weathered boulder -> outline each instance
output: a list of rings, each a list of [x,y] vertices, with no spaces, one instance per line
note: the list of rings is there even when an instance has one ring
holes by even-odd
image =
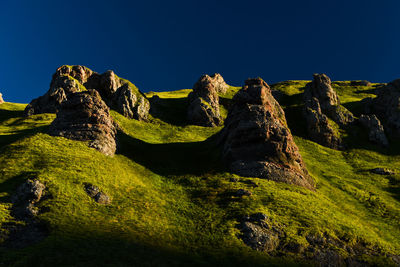
[[[308,174],[299,151],[287,126],[284,112],[277,101],[272,97],[270,87],[260,78],[246,80],[244,87],[234,96],[232,105],[225,121],[225,127],[221,132],[219,137],[223,147],[222,155],[229,168],[232,172],[242,176],[264,178],[276,181],[302,186],[309,189],[314,189],[314,181]]]
[[[90,184],[86,184],[85,186],[85,190],[87,194],[97,202],[97,203],[106,205],[111,203],[111,200],[109,196],[100,190],[100,188],[94,185]]]
[[[400,135],[400,83],[400,79],[398,79],[393,81],[385,86],[379,89],[377,97],[369,101],[370,103],[369,110],[373,113],[382,121],[384,125],[386,130],[390,133],[396,135]]]
[[[322,113],[318,100],[314,97],[310,100],[306,100],[304,109],[303,113],[306,120],[307,128],[308,135],[310,139],[324,146],[329,147],[335,149],[342,149],[342,141],[338,133],[331,124],[328,119],[326,115]]]
[[[214,84],[214,79],[207,75],[203,75],[196,83],[193,88],[193,90],[188,96],[188,101],[189,103],[187,113],[187,119],[189,123],[201,126],[214,127],[220,125],[222,121],[220,113],[218,92]]]
[[[11,201],[13,204],[13,215],[17,218],[23,220],[31,218],[37,215],[38,211],[34,204],[38,203],[41,199],[44,194],[45,185],[36,179],[32,180],[28,179],[28,180],[18,187],[15,193],[11,196]]]
[[[43,113],[55,113],[59,110],[62,103],[67,100],[70,94],[88,89],[94,89],[99,92],[104,102],[111,108],[116,110],[121,113],[126,117],[141,120],[147,120],[148,113],[150,108],[150,104],[144,95],[130,82],[119,77],[111,70],[107,71],[103,74],[99,74],[86,67],[77,65],[73,66],[64,66],[59,67],[53,77],[49,90],[45,95],[34,100],[26,107],[25,114],[28,115]]]
[[[71,95],[68,100],[63,103],[60,110],[57,114],[56,118],[51,125],[49,130],[49,134],[55,136],[61,136],[69,139],[83,141],[89,141],[89,147],[94,148],[107,155],[113,155],[116,150],[116,142],[115,138],[116,134],[116,129],[108,107],[102,100],[99,94],[96,90],[89,89],[88,91],[76,93]]]
[[[350,123],[354,121],[354,117],[350,111],[340,105],[340,101],[336,93],[332,88],[331,81],[327,75],[323,74],[313,74],[313,81],[307,85],[304,93],[304,97],[305,101],[308,101],[315,97],[318,100],[322,113],[326,114],[329,117],[336,122],[341,125],[345,125]]]
[[[1,92],[0,95],[0,104],[4,103],[4,102]]]
[[[379,119],[374,115],[361,115],[359,119],[359,121],[369,132],[369,139],[370,141],[378,144],[385,147],[389,145],[388,140],[385,134],[384,129]]]

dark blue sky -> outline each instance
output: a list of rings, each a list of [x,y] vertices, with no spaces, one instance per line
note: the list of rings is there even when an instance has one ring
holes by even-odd
[[[386,82],[400,77],[400,1],[349,1],[334,0],[326,1],[251,1],[198,1],[194,0],[176,1],[83,1],[39,1],[1,0],[0,5],[0,53],[1,57],[0,72],[0,89],[6,101],[25,103],[47,91],[52,75],[58,66],[65,64],[81,64],[101,73],[112,68],[119,76],[129,79],[143,91],[157,91],[190,88],[202,73],[220,72],[228,83],[240,86],[247,77],[261,76],[269,83],[292,79],[311,79],[313,72],[325,72],[334,80],[366,79],[378,82]]]

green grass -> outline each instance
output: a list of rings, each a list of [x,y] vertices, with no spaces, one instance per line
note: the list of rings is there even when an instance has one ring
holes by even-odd
[[[289,81],[270,86],[285,93],[280,102],[285,109],[289,125],[308,169],[317,184],[316,192],[290,185],[261,179],[240,177],[228,173],[220,161],[220,153],[213,141],[213,136],[222,129],[185,125],[186,97],[190,90],[150,93],[146,96],[159,95],[164,116],[151,116],[149,122],[130,120],[112,110],[112,115],[125,132],[118,135],[120,145],[119,152],[111,158],[87,147],[85,143],[46,135],[47,128],[55,116],[51,114],[36,115],[26,118],[22,116],[25,105],[7,103],[0,106],[0,222],[4,224],[16,221],[10,214],[10,196],[25,179],[36,177],[45,183],[52,198],[42,201],[40,206],[49,210],[38,216],[50,228],[50,235],[40,243],[23,249],[9,249],[0,247],[0,265],[72,265],[76,266],[113,265],[143,265],[148,266],[197,265],[248,266],[294,264],[302,263],[294,254],[287,252],[269,255],[251,250],[238,237],[237,222],[245,215],[257,212],[264,212],[287,233],[281,244],[294,242],[307,246],[306,235],[326,235],[343,240],[350,245],[363,244],[389,254],[400,254],[400,231],[398,224],[400,217],[400,176],[383,176],[372,174],[367,170],[377,167],[387,167],[400,173],[400,156],[395,149],[382,149],[367,143],[363,134],[348,151],[336,151],[319,145],[304,138],[302,124],[296,112],[301,106],[302,92],[307,81]],[[341,88],[335,85],[342,103],[355,103],[370,95],[370,88]],[[108,206],[97,205],[84,191],[84,183],[92,183],[111,196],[112,204]],[[232,86],[222,98],[226,99],[220,113],[229,106],[229,101],[239,88]],[[240,188],[252,191],[252,196],[238,199],[231,193]],[[386,265],[391,263],[381,258],[367,257],[368,261]],[[228,180],[236,176],[240,182],[233,183]],[[255,181],[259,186],[254,188],[248,181]],[[339,251],[346,257],[347,251]]]

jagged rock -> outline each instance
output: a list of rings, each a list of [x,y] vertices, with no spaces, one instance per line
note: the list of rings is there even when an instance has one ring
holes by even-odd
[[[322,112],[336,122],[341,125],[345,125],[350,123],[354,121],[354,117],[350,111],[340,105],[339,99],[336,93],[331,86],[331,81],[327,75],[323,74],[313,74],[313,81],[307,85],[304,94],[304,100],[307,101],[311,100],[312,98],[316,98],[318,101]]]
[[[369,140],[382,146],[388,146],[388,140],[385,134],[384,129],[381,123],[378,118],[374,115],[361,115],[359,119],[360,122],[363,126],[369,130]]]
[[[267,252],[273,251],[278,247],[279,243],[279,230],[275,228],[270,227],[268,217],[264,214],[258,213],[244,218],[243,219],[239,227],[242,234],[240,237],[246,245],[250,247],[255,250]]]
[[[98,91],[89,89],[89,90],[71,95],[68,101],[64,102],[56,118],[51,125],[49,130],[49,134],[55,136],[61,136],[69,139],[83,141],[89,141],[89,146],[98,150],[106,155],[113,155],[116,150],[116,142],[115,138],[116,134],[116,129],[112,117],[110,116],[109,109],[106,104],[102,101]]]
[[[308,174],[299,151],[287,126],[284,111],[273,97],[269,86],[260,78],[246,80],[244,87],[233,97],[233,104],[229,111],[224,128],[220,134],[219,139],[223,147],[223,158],[232,172],[242,176],[264,178],[276,181],[299,185],[310,189],[314,189],[314,182]]]
[[[210,76],[210,77],[215,88],[217,92],[222,94],[226,93],[227,90],[229,86],[226,83],[220,73],[214,73],[214,74]]]
[[[26,107],[25,114],[29,115],[41,113],[55,113],[59,110],[62,103],[67,100],[70,94],[88,89],[94,89],[99,92],[103,100],[109,107],[114,109],[121,113],[126,117],[141,120],[147,120],[148,113],[150,108],[150,104],[146,98],[134,85],[127,81],[118,77],[114,72],[110,70],[100,75],[86,67],[77,65],[73,66],[64,66],[59,67],[53,77],[49,90],[45,95],[34,100]]]
[[[391,170],[386,168],[373,168],[375,169],[371,169],[370,171],[375,174],[382,175],[392,175],[396,173]]]
[[[0,104],[4,103],[4,102],[1,92],[0,95]]]
[[[385,86],[379,89],[377,97],[372,100],[371,107],[372,112],[376,114],[379,119],[383,122],[385,126],[385,130],[389,131],[390,134],[400,135],[400,112],[399,108],[400,104],[400,79],[398,79],[393,81]]]
[[[306,100],[304,109],[303,113],[306,120],[308,134],[310,139],[322,145],[335,149],[342,149],[342,142],[340,137],[337,131],[331,126],[327,116],[322,113],[318,100],[314,97],[310,100]]]
[[[97,202],[97,203],[106,205],[111,203],[111,201],[108,195],[101,191],[97,186],[90,184],[86,184],[85,186],[85,190],[87,194]]]
[[[217,90],[214,84],[214,79],[207,75],[203,75],[196,83],[193,88],[193,92],[188,95],[188,100],[189,104],[187,114],[187,118],[189,123],[201,126],[214,127],[220,125],[222,121],[219,108],[219,99]]]
[[[11,199],[12,203],[16,204],[23,203],[28,203],[33,204],[39,202],[43,194],[46,186],[39,181],[35,179],[36,180],[30,180],[30,179],[18,187],[14,195],[12,195]]]
[[[359,81],[351,81],[350,84],[352,86],[370,86],[372,85],[371,82],[370,82],[366,80],[361,80]]]

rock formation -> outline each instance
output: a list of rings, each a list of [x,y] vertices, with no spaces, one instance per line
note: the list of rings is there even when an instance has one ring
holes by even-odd
[[[369,130],[369,139],[370,141],[378,144],[385,147],[389,144],[382,125],[378,118],[374,115],[361,115],[359,119],[360,122],[363,126]]]
[[[99,93],[95,90],[90,89],[86,91],[73,94],[61,106],[56,118],[51,125],[49,130],[49,134],[55,136],[62,136],[74,140],[89,141],[89,147],[92,147],[107,155],[113,155],[116,150],[116,142],[115,138],[116,134],[116,129],[113,120],[110,115],[108,106],[101,100]]]
[[[54,113],[58,111],[62,103],[67,100],[72,93],[84,91],[88,89],[94,89],[98,91],[104,101],[110,108],[114,109],[127,117],[146,121],[150,107],[150,104],[144,95],[132,84],[128,81],[120,78],[111,70],[107,71],[101,75],[83,66],[63,66],[58,68],[54,75],[48,92],[44,95],[32,101],[26,108],[25,113],[27,115],[42,113]]]
[[[187,118],[189,123],[201,126],[214,127],[220,125],[222,121],[220,114],[219,105],[219,101],[218,92],[215,86],[213,78],[207,75],[203,75],[196,83],[193,88],[193,92],[188,95],[188,100],[189,104],[187,114]]]
[[[317,99],[313,97],[312,99],[305,102],[304,115],[306,121],[308,134],[310,139],[320,144],[334,149],[338,149],[342,148],[342,142],[338,132],[333,128],[328,119],[327,116],[322,113],[319,103]]]
[[[287,126],[284,112],[276,100],[272,97],[270,87],[260,78],[246,80],[244,87],[234,96],[232,106],[225,121],[225,126],[220,135],[220,140],[223,146],[223,158],[232,172],[242,176],[264,178],[276,181],[302,186],[309,189],[314,189],[314,182],[308,174],[299,151]]]
[[[342,141],[338,131],[333,122],[330,122],[328,118],[335,122],[341,126],[344,126],[354,121],[354,117],[350,111],[340,105],[340,101],[336,93],[332,88],[330,79],[324,74],[313,74],[313,81],[306,86],[304,94],[304,102],[305,102],[303,114],[306,121],[308,134],[310,139],[322,145],[335,149],[339,149],[343,148]]]
[[[370,86],[372,85],[371,82],[370,82],[366,80],[361,80],[359,81],[351,81],[350,84],[352,86]]]
[[[4,102],[1,92],[0,95],[0,104],[4,103]]]
[[[227,90],[229,86],[226,83],[221,75],[222,74],[216,73],[215,72],[212,76],[208,76],[211,78],[212,83],[214,86],[217,92],[222,94],[226,93]]]
[[[330,118],[340,125],[346,125],[354,121],[352,113],[342,106],[340,105],[340,101],[336,93],[331,86],[331,81],[327,75],[323,74],[313,74],[313,81],[307,85],[304,93],[304,97],[305,101],[308,101],[315,97],[318,100],[322,113],[326,114]]]
[[[382,121],[384,125],[386,130],[391,134],[400,135],[400,112],[399,108],[400,104],[400,79],[398,79],[393,81],[385,86],[379,89],[377,97],[369,101],[369,111],[375,114]]]

